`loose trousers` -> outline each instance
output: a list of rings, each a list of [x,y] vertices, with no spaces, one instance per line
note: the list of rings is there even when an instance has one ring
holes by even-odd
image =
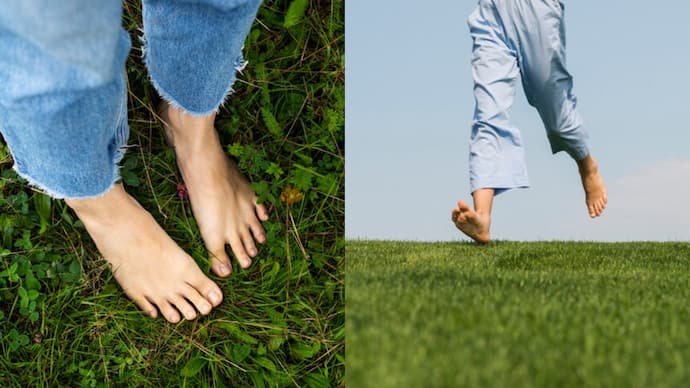
[[[56,198],[86,198],[105,194],[119,178],[118,168],[128,136],[125,64],[131,45],[129,36],[122,27],[122,0],[21,0],[0,0],[0,130],[12,153],[16,171],[31,183]],[[244,65],[241,50],[262,0],[143,0],[143,12],[145,61],[153,84],[163,99],[191,114],[206,115],[216,111],[230,91],[236,77],[235,71]]]
[[[574,160],[581,160],[589,154],[587,146],[587,134],[576,108],[577,101],[572,92],[573,80],[566,67],[564,11],[564,2],[557,0],[480,0],[477,7],[467,20],[473,41],[472,70],[476,105],[473,120],[470,143],[470,184],[472,192],[482,188],[493,188],[497,194],[511,189],[529,187],[529,182],[525,163],[523,143],[518,129],[510,124],[509,112],[514,100],[518,79],[522,81],[523,88],[529,103],[537,110],[544,124],[553,154],[565,150]]]

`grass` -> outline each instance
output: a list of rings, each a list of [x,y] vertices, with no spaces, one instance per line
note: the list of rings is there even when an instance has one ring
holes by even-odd
[[[347,384],[351,387],[523,387],[690,387],[690,243],[654,243],[496,242],[484,247],[466,243],[425,243],[348,241],[346,249],[347,264],[346,277]]]
[[[27,187],[10,168],[13,163],[5,145],[0,144],[0,387],[49,386],[261,386],[343,386],[344,373],[343,231],[344,63],[344,1],[265,1],[244,48],[249,63],[216,123],[228,153],[235,158],[273,214],[266,226],[269,242],[260,249],[259,258],[248,271],[236,267],[228,280],[216,278],[225,294],[224,303],[208,316],[175,325],[147,318],[123,295],[81,224],[62,201],[55,201]],[[177,186],[182,180],[153,115],[155,94],[140,59],[137,34],[140,23],[139,3],[125,0],[125,27],[131,32],[134,46],[127,68],[129,90],[130,147],[121,172],[126,188],[143,204],[178,243],[195,258],[207,273],[209,268],[204,247],[187,201],[178,197]]]

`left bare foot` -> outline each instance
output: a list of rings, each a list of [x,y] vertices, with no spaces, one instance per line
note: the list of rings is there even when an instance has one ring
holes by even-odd
[[[607,204],[607,193],[604,181],[598,170],[598,165],[591,155],[588,155],[587,157],[577,162],[582,183],[586,196],[586,202],[589,214],[591,218],[599,217],[603,212]]]
[[[168,140],[175,150],[178,165],[188,191],[192,209],[203,239],[213,262],[212,269],[218,276],[227,277],[231,272],[232,267],[224,245],[229,244],[236,259],[242,268],[248,268],[258,253],[255,242],[264,243],[267,238],[261,222],[268,220],[268,212],[264,205],[257,204],[257,199],[247,180],[230,158],[224,153],[214,126],[215,113],[209,116],[193,116],[164,103],[159,111],[163,120]]]

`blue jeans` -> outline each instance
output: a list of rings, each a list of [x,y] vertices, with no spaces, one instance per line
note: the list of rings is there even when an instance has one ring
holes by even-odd
[[[586,142],[587,135],[576,109],[577,100],[572,92],[572,77],[566,68],[564,12],[564,3],[558,0],[480,0],[478,6],[467,20],[473,41],[472,69],[476,104],[470,143],[470,183],[472,192],[482,188],[493,188],[497,194],[510,189],[529,186],[522,140],[518,130],[509,123],[509,110],[513,103],[517,82],[520,78],[529,103],[537,109],[546,129],[553,153],[565,151],[576,160],[584,159],[589,153]]]
[[[128,138],[127,107],[127,86],[125,76],[125,64],[131,45],[129,35],[122,29],[122,0],[93,1],[89,0],[0,0],[0,130],[13,155],[15,170],[32,184],[56,198],[87,198],[105,194],[119,178],[119,166]],[[217,110],[229,93],[235,80],[235,70],[244,66],[241,49],[262,0],[143,0],[145,60],[153,85],[161,96],[172,105],[194,115],[208,115]]]

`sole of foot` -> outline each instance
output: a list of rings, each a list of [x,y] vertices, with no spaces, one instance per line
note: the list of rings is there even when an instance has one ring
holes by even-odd
[[[483,215],[478,213],[470,207],[468,203],[462,200],[460,200],[457,205],[452,211],[451,218],[457,228],[466,235],[478,243],[485,244],[490,242],[490,215]]]

